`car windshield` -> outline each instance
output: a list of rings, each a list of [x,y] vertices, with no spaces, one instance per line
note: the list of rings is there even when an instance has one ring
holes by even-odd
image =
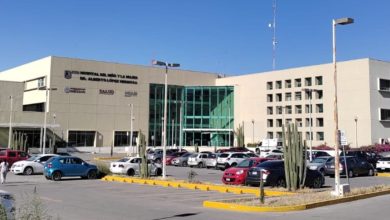
[[[118,162],[125,162],[129,160],[129,158],[123,158],[117,161]]]
[[[40,156],[33,156],[29,158],[25,161],[33,161],[40,158]]]
[[[311,162],[314,163],[325,163],[326,162],[328,158],[316,158]]]
[[[247,159],[243,161],[237,165],[237,167],[242,168],[247,168],[252,166],[254,161],[249,159]]]
[[[228,154],[222,153],[224,154],[222,154],[218,157],[222,158],[226,158],[230,155]]]
[[[194,158],[198,156],[198,154],[193,154],[189,157]]]
[[[378,160],[380,161],[390,161],[390,157],[386,158],[382,158]]]

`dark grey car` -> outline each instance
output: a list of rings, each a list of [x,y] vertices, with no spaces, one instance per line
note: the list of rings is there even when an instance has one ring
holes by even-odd
[[[373,176],[375,175],[375,168],[366,160],[358,157],[350,156],[346,156],[346,167],[345,166],[344,156],[340,156],[340,175],[344,175],[345,176],[347,174],[349,178],[356,176],[364,175]],[[325,174],[331,176],[329,177],[334,177],[335,173],[335,161],[333,157],[332,159],[325,163]]]

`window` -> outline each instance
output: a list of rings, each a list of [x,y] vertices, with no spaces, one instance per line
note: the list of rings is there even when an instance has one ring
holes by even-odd
[[[267,138],[269,139],[273,139],[273,132],[267,132]]]
[[[35,104],[23,105],[23,111],[41,112],[44,112],[45,104],[46,103],[37,103]]]
[[[281,102],[282,100],[282,95],[283,94],[279,93],[277,94],[276,95],[276,102]]]
[[[301,92],[295,92],[295,100],[302,100],[302,96]]]
[[[322,76],[318,76],[316,77],[315,78],[315,84],[318,85],[323,85],[323,83]]]
[[[129,146],[130,140],[130,133],[132,132],[126,131],[115,131],[114,138],[114,146]],[[135,146],[136,144],[136,138],[138,137],[138,133],[137,131],[133,131],[132,137],[133,136],[132,140],[133,144],[132,146]]]
[[[286,109],[285,113],[288,114],[292,114],[292,106],[288,105],[287,107],[286,105]]]
[[[316,104],[316,113],[323,113],[323,104]]]
[[[323,97],[323,91],[321,90],[316,90],[316,99],[322,99]]]
[[[267,122],[267,127],[273,127],[273,119],[268,119]]]
[[[285,88],[291,88],[291,80],[285,80]]]
[[[276,114],[283,114],[283,107],[281,106],[276,106]]]
[[[285,93],[285,101],[291,101],[292,98],[290,97],[292,96],[291,93]]]
[[[316,121],[316,126],[319,127],[323,127],[324,126],[324,122],[323,118],[317,118]]]
[[[8,152],[8,157],[16,157],[16,152]]]
[[[286,120],[286,124],[291,124],[292,123],[292,119],[291,118],[287,118]]]
[[[273,115],[273,108],[274,107],[271,106],[267,107],[267,115]]]
[[[312,90],[308,89],[305,89],[305,98],[306,100],[310,100],[312,95]]]
[[[272,90],[273,88],[273,82],[267,82],[267,90]]]
[[[379,79],[379,91],[383,91],[390,92],[390,80],[386,79]]]
[[[324,139],[324,132],[317,132],[316,135],[316,139],[319,141],[323,141]]]
[[[37,87],[40,88],[45,86],[45,79],[43,78],[39,78],[37,82]]]
[[[296,105],[295,108],[295,114],[301,114],[302,112],[302,106],[300,105]]]
[[[380,121],[390,121],[390,109],[380,109]]]
[[[297,118],[296,117],[295,122],[297,125],[297,127],[302,127],[302,119],[301,118]]]
[[[307,77],[306,79],[305,77],[305,86],[312,86],[312,81],[311,77]]]
[[[276,138],[284,138],[282,136],[282,132],[277,132],[276,134]]]
[[[299,78],[297,79],[295,79],[295,87],[301,87],[301,79]]]
[[[282,81],[276,81],[276,89],[281,89],[282,87]]]
[[[312,140],[313,137],[313,133],[307,132],[306,133],[306,140]]]
[[[267,102],[273,102],[273,95],[272,94],[268,94],[267,97]]]
[[[282,127],[282,122],[283,124],[282,120],[283,119],[276,119],[276,127]]]
[[[311,113],[312,111],[312,106],[308,104],[306,104],[305,107],[305,113]]]
[[[68,136],[68,145],[71,146],[94,146],[95,136],[96,131],[69,131]]]
[[[305,121],[305,125],[306,127],[310,127],[311,126],[312,128],[313,125],[312,120],[310,118],[306,118]]]

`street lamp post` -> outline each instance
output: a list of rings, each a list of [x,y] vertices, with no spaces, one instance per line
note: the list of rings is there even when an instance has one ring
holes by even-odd
[[[160,66],[165,66],[165,80],[164,99],[164,110],[163,129],[163,134],[162,138],[163,138],[162,142],[163,148],[163,173],[162,175],[164,180],[166,177],[166,145],[167,133],[166,129],[167,123],[167,99],[168,87],[167,83],[168,71],[168,67],[180,67],[180,64],[174,63],[169,63],[161,61],[153,60],[152,63],[153,65]]]
[[[254,121],[255,123],[254,119],[251,120],[252,124],[252,143],[254,143]]]
[[[42,153],[45,154],[46,146],[46,138],[47,120],[48,103],[49,97],[48,99],[49,93],[49,91],[53,90],[51,91],[57,90],[57,88],[48,88],[48,84],[47,80],[48,78],[46,75],[45,80],[45,86],[43,87],[37,88],[40,90],[45,90],[45,102],[44,115],[44,119],[43,136],[43,148]]]
[[[355,138],[356,148],[358,148],[358,136],[356,135],[358,135],[357,131],[358,133],[357,128],[358,116],[356,116],[354,117],[355,125]]]
[[[133,113],[133,104],[129,104],[130,108],[130,142],[129,144],[130,148],[129,150],[133,153],[134,149],[133,151],[133,120],[134,122]],[[131,155],[133,156],[135,155]]]
[[[312,108],[312,92],[314,91],[318,91],[315,89],[310,89],[306,88],[301,90],[304,90],[302,91],[309,92],[309,119],[310,117],[309,128],[310,145],[309,148],[309,159],[311,162],[313,158],[312,157],[312,141],[313,137],[312,132]]]
[[[333,55],[334,77],[334,87],[335,91],[334,102],[334,111],[335,129],[334,133],[335,139],[335,189],[334,193],[336,196],[340,196],[340,180],[339,159],[339,148],[340,144],[338,128],[338,117],[337,96],[337,76],[336,55],[336,25],[344,25],[351,24],[355,21],[351,18],[341,18],[339,19],[333,19],[332,22],[332,43],[333,49],[332,53]]]
[[[53,142],[52,140],[53,148],[52,146],[53,152],[51,153],[57,153],[55,147],[55,143],[56,143],[55,139],[56,139],[54,131],[54,127],[56,122],[56,115],[57,114],[53,113],[53,125],[52,130],[53,128],[52,133],[52,138]]]
[[[8,145],[8,148],[11,148],[12,132],[12,120],[13,104],[13,97],[12,95],[8,98],[10,98],[10,112],[9,127]]]

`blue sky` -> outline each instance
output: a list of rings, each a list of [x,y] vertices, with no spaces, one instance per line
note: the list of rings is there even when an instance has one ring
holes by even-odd
[[[272,0],[126,0],[55,0],[24,1],[0,0],[0,71],[50,55],[133,64],[150,65],[152,59],[157,59],[180,63],[183,69],[222,73],[233,75],[252,73],[272,70],[272,30],[267,26],[272,20]],[[390,61],[390,0],[277,0],[277,22],[276,33],[277,41],[276,70],[309,65],[328,63],[332,62],[332,41],[331,22],[333,18],[352,17],[356,20],[352,25],[337,27],[337,57],[338,61],[369,57],[382,60]]]

